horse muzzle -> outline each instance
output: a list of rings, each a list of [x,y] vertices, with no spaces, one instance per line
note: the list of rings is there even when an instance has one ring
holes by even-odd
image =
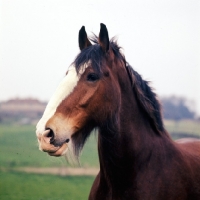
[[[65,154],[68,147],[68,146],[67,142],[57,145],[55,145],[53,141],[54,141],[54,138],[52,134],[51,135],[51,131],[52,130],[48,129],[46,130],[41,134],[36,132],[37,137],[39,144],[39,149],[43,151],[48,153],[51,156],[61,156]]]

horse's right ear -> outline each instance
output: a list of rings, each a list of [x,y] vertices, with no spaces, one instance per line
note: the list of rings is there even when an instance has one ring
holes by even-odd
[[[81,26],[83,27],[79,30],[79,47],[81,51],[85,48],[87,48],[87,47],[92,45],[90,41],[88,40],[86,31],[85,30],[85,26]]]
[[[107,28],[105,24],[101,23],[100,26],[99,41],[99,43],[103,51],[106,52],[109,50],[109,37]]]

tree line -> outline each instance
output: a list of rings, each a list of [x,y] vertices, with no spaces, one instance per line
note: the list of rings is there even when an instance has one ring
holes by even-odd
[[[44,110],[47,103],[48,102],[41,102],[36,99],[12,99],[5,102],[0,102],[0,122],[25,120],[32,121],[38,119],[42,116]],[[192,110],[194,110],[194,106],[195,104],[187,99],[182,97],[170,96],[172,97],[160,97],[163,113],[163,117],[166,119],[177,120],[186,119],[190,119],[192,120],[197,118],[197,114]],[[190,108],[193,106],[193,109]]]
[[[184,119],[192,119],[192,120],[196,118],[197,116],[195,112],[192,110],[194,110],[194,106],[195,104],[187,99],[183,97],[180,97],[172,96],[170,97],[163,97],[161,98],[161,102],[163,110],[163,115],[165,119],[179,120]]]

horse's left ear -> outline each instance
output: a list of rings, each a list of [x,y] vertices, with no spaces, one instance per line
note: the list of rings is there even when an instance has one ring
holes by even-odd
[[[108,31],[106,25],[105,26],[102,22],[100,25],[99,41],[99,43],[104,52],[107,52],[109,49],[109,40]]]
[[[88,40],[86,31],[85,30],[85,26],[82,26],[82,27],[79,32],[79,47],[81,51],[85,48],[86,48],[92,45],[90,41]]]

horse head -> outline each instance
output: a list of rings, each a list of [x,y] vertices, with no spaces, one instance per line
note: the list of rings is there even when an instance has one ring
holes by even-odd
[[[65,76],[47,105],[43,115],[36,127],[36,133],[38,140],[40,149],[48,153],[53,156],[60,156],[65,154],[68,148],[73,148],[77,154],[78,153],[92,130],[97,127],[105,125],[109,119],[117,120],[115,114],[119,111],[120,99],[120,88],[117,80],[120,73],[126,72],[123,60],[124,58],[119,54],[120,59],[116,56],[119,49],[115,50],[114,46],[111,48],[107,29],[105,25],[101,23],[99,37],[91,40],[96,44],[92,45],[87,36],[84,25],[79,32],[79,46],[81,51],[78,55],[75,60],[69,68]]]

